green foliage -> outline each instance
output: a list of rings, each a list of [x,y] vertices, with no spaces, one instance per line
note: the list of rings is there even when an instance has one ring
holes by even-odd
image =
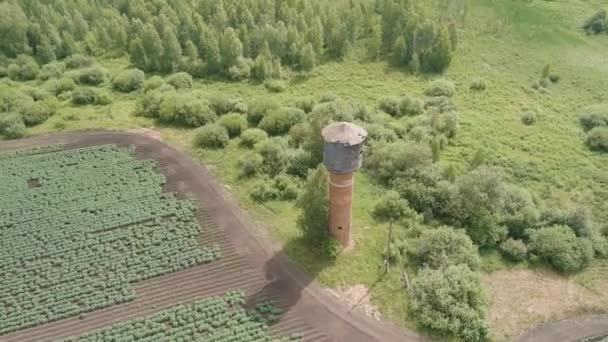
[[[583,28],[588,34],[598,34],[608,32],[608,18],[606,10],[600,10],[597,12],[584,23]]]
[[[291,108],[287,107],[285,108],[281,108],[270,112],[263,117],[258,126],[270,135],[282,135],[288,133],[291,127],[297,124],[305,121],[306,115],[303,111],[297,108]]]
[[[238,166],[240,169],[240,174],[242,177],[249,178],[257,175],[262,173],[263,160],[262,156],[257,153],[252,152],[245,154],[240,158],[238,162]]]
[[[60,78],[64,73],[66,68],[65,63],[55,61],[44,65],[41,69],[38,75],[38,79],[45,81],[54,78]]]
[[[234,110],[236,103],[236,101],[225,95],[220,93],[214,93],[204,96],[209,102],[211,107],[218,115],[222,115],[230,112]]]
[[[43,100],[34,102],[26,102],[21,106],[20,111],[23,121],[26,126],[32,126],[40,124],[56,113],[57,108],[57,104],[55,98],[48,98]]]
[[[397,178],[414,168],[427,166],[432,163],[432,155],[430,147],[426,144],[414,143],[409,143],[400,141],[392,143],[382,143],[374,144],[368,157],[365,166],[370,172],[371,175],[384,183],[388,183],[393,179]]]
[[[454,83],[450,81],[443,79],[436,79],[429,84],[425,91],[425,95],[430,97],[445,96],[449,98],[453,96],[456,92]]]
[[[298,147],[302,146],[305,142],[309,134],[310,126],[306,123],[298,123],[294,125],[289,129],[289,141],[291,146]]]
[[[482,91],[486,90],[487,86],[487,82],[482,78],[477,78],[470,82],[469,88],[474,91]]]
[[[54,95],[57,96],[63,93],[72,91],[76,88],[76,84],[72,78],[64,77],[57,79],[52,79],[48,81],[44,84],[44,88],[45,88]]]
[[[247,121],[246,117],[240,114],[236,113],[233,113],[222,116],[217,122],[218,124],[226,129],[231,139],[232,138],[237,137],[241,135],[241,133],[247,129]]]
[[[192,127],[198,127],[213,122],[217,117],[215,113],[210,107],[207,101],[198,97],[194,94],[174,92],[167,92],[161,95],[156,94],[154,95],[162,97],[158,109],[158,119],[163,122]]]
[[[84,105],[95,104],[97,101],[97,93],[93,89],[86,87],[80,87],[72,91],[72,95],[71,100],[73,104],[80,105]]]
[[[394,222],[399,221],[412,214],[408,202],[400,197],[399,193],[392,191],[388,191],[376,205],[372,213],[372,217],[376,220],[382,222]]]
[[[264,87],[269,91],[274,93],[278,93],[283,92],[287,89],[287,85],[284,81],[280,80],[266,80],[268,81],[264,82]]]
[[[603,151],[604,152],[608,152],[608,127],[597,127],[588,132],[586,143],[589,148],[593,150]]]
[[[119,73],[112,79],[112,86],[115,90],[126,93],[131,92],[137,90],[141,88],[144,82],[145,76],[144,72],[138,69],[129,69],[131,70],[126,70]]]
[[[93,66],[95,62],[95,60],[93,57],[78,54],[68,57],[65,62],[68,69],[76,69],[88,67]]]
[[[328,217],[329,213],[328,202],[328,174],[324,166],[321,165],[315,170],[310,171],[302,192],[296,204],[301,210],[297,220],[297,225],[304,239],[312,245],[320,244],[329,239],[328,234]]]
[[[9,64],[7,71],[10,79],[18,81],[23,81],[34,80],[37,76],[39,71],[39,67],[36,61],[32,57],[25,55],[19,55],[13,63]]]
[[[20,114],[15,112],[5,112],[0,114],[0,135],[6,138],[10,139],[14,139],[23,137],[26,133],[26,127]]]
[[[526,112],[521,116],[521,120],[523,124],[529,126],[535,124],[537,119],[536,114],[532,112]]]
[[[212,149],[223,148],[228,145],[229,139],[228,133],[225,128],[217,124],[208,124],[204,126],[197,129],[194,133],[194,138],[193,142],[195,147],[204,148],[210,148]]]
[[[586,132],[592,130],[593,128],[600,127],[608,126],[608,110],[604,111],[603,108],[596,108],[590,110],[579,117],[579,121],[582,127]]]
[[[499,248],[501,253],[508,259],[515,262],[519,262],[524,260],[527,255],[527,246],[523,241],[510,238],[500,244]]]
[[[591,241],[586,238],[578,238],[575,234],[569,227],[556,225],[528,231],[529,238],[528,249],[531,255],[536,257],[552,266],[559,271],[568,273],[582,270],[593,259],[594,253],[593,247]]]
[[[192,88],[193,82],[192,76],[185,72],[179,72],[174,74],[173,74],[166,78],[166,83],[170,85],[171,85],[177,89]]]
[[[400,108],[401,102],[399,98],[395,97],[385,97],[380,100],[378,107],[381,110],[393,116],[400,116],[401,114]]]
[[[263,97],[261,98],[255,99],[249,104],[248,109],[247,117],[249,122],[253,125],[257,125],[267,114],[279,108],[279,104],[273,100],[267,97]]]
[[[423,101],[417,98],[412,97],[408,96],[404,96],[399,105],[399,113],[403,116],[413,116],[418,115],[423,113],[424,109],[424,105]]]
[[[255,182],[250,193],[250,197],[257,202],[264,202],[276,200],[279,198],[279,191],[275,186],[274,182],[266,178],[261,179]]]
[[[422,326],[446,334],[451,334],[467,341],[482,341],[487,338],[488,330],[484,318],[486,305],[478,274],[472,271],[464,264],[450,266],[444,269],[432,269],[426,268],[420,271],[412,284],[413,291],[410,297],[410,309]]]
[[[244,130],[240,137],[240,145],[249,148],[253,148],[257,144],[267,139],[268,135],[264,130],[257,128],[251,128]]]
[[[469,237],[464,231],[445,226],[434,229],[429,229],[422,232],[415,245],[414,249],[411,253],[411,257],[419,268],[420,267],[435,269],[441,269],[461,264],[466,266],[472,270],[478,270],[480,266],[480,259],[477,249]]]
[[[97,86],[104,82],[106,78],[107,74],[106,70],[98,66],[93,66],[78,71],[74,78],[77,83],[82,85]]]
[[[153,76],[148,79],[144,81],[143,86],[144,91],[148,91],[152,90],[157,89],[163,85],[164,81],[162,77],[158,76]]]
[[[308,96],[304,97],[301,97],[296,99],[295,103],[295,107],[298,108],[307,113],[310,113],[313,109],[317,103],[314,97]]]
[[[264,140],[256,145],[256,149],[264,159],[263,168],[265,173],[271,176],[275,176],[284,172],[289,163],[289,157],[288,148],[285,139],[277,137],[274,137],[269,139]]]

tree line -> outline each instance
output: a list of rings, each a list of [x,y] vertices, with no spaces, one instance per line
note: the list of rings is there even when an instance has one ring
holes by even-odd
[[[112,0],[101,2],[90,0],[35,1],[31,0],[11,0],[0,3],[0,54],[11,59],[21,54],[31,54],[41,65],[79,53],[103,57],[118,57],[127,56],[136,67],[147,72],[167,72],[185,71],[196,77],[216,75],[233,79],[264,79],[281,77],[284,67],[300,71],[309,71],[326,60],[343,58],[358,40],[365,41],[369,57],[374,60],[380,58],[389,60],[396,65],[409,65],[414,71],[441,72],[449,65],[456,43],[456,31],[454,25],[445,20],[433,21],[423,16],[411,0],[355,0],[330,2],[317,0],[204,0],[194,2],[183,0]]]

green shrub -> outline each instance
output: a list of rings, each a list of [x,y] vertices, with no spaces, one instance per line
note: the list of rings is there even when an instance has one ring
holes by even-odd
[[[164,93],[158,90],[154,90],[145,93],[145,94],[138,97],[136,105],[135,114],[139,116],[158,119],[160,115],[160,106],[162,102],[162,98]]]
[[[8,68],[0,65],[0,78],[8,77]]]
[[[607,237],[598,235],[591,238],[591,240],[595,253],[596,257],[604,259],[608,259],[608,239]]]
[[[63,74],[66,68],[64,63],[55,61],[47,64],[42,67],[38,76],[39,79],[45,81],[54,78],[60,78]]]
[[[39,101],[46,100],[54,96],[49,92],[41,88],[37,87],[26,87],[28,88],[23,88],[23,92],[27,94],[29,96],[35,101]]]
[[[310,153],[300,148],[301,149],[293,150],[289,159],[290,161],[287,170],[288,174],[302,178],[306,177],[310,168],[314,168],[318,165],[314,165]]]
[[[394,142],[400,139],[399,138],[394,130],[380,123],[372,123],[370,124],[364,124],[363,126],[368,133],[367,139],[373,142]]]
[[[263,157],[257,153],[251,152],[242,156],[239,160],[237,165],[240,169],[240,174],[242,177],[249,178],[262,173]]]
[[[457,109],[448,96],[434,96],[428,98],[425,102],[425,108],[429,108],[429,107],[437,109],[440,113],[444,113],[454,111]]]
[[[76,105],[85,105],[92,104],[96,103],[97,99],[97,94],[93,89],[86,87],[79,87],[72,92],[72,103]]]
[[[590,18],[584,23],[583,28],[588,34],[598,34],[603,33],[608,31],[608,16],[606,10],[599,10]]]
[[[66,67],[70,69],[76,69],[81,68],[88,67],[93,65],[95,61],[92,57],[91,57],[78,54],[68,57],[65,61]]]
[[[417,98],[406,96],[401,101],[399,105],[399,111],[400,115],[405,116],[412,116],[422,114],[424,110],[424,102]]]
[[[217,117],[215,112],[211,108],[206,100],[199,98],[192,94],[172,92],[167,92],[161,95],[161,100],[158,115],[158,119],[163,122],[192,127],[198,127],[215,121]]]
[[[416,317],[422,326],[444,334],[450,334],[466,341],[482,341],[487,338],[488,330],[484,319],[486,303],[478,274],[472,271],[464,264],[460,264],[437,270],[424,268],[412,282],[412,294],[410,298],[410,308],[412,312],[412,317]]]
[[[287,85],[284,81],[278,80],[269,80],[264,82],[264,87],[269,91],[274,93],[278,93],[283,92],[287,89]]]
[[[256,145],[256,149],[264,159],[263,168],[265,173],[270,175],[275,176],[284,172],[289,163],[289,155],[286,141],[282,138],[274,137],[263,141]]]
[[[50,98],[45,100],[34,102],[30,102],[24,105],[20,108],[20,112],[24,123],[27,126],[32,126],[37,125],[44,122],[50,117],[56,113],[57,105],[55,99]]]
[[[65,91],[67,92],[63,92],[57,95],[57,99],[61,101],[66,101],[71,100],[72,96],[72,91]]]
[[[322,94],[321,94],[319,103],[324,103],[336,101],[338,98],[339,97],[335,94],[330,92],[326,92]]]
[[[194,135],[194,146],[201,148],[209,148],[214,149],[219,148],[223,148],[228,145],[229,141],[228,133],[225,128],[217,124],[209,124],[195,130]]]
[[[536,114],[532,112],[525,112],[521,117],[521,122],[525,125],[533,125],[535,122],[536,124]]]
[[[392,116],[400,116],[401,112],[400,111],[400,107],[401,103],[399,98],[395,97],[385,97],[380,100],[378,105],[379,109],[391,115]]]
[[[504,257],[512,261],[518,262],[522,261],[526,258],[527,254],[527,248],[524,242],[520,240],[517,240],[510,238],[505,241],[501,243],[499,248]]]
[[[479,269],[480,263],[480,259],[477,249],[467,234],[462,230],[457,230],[445,226],[435,229],[430,229],[423,231],[415,245],[415,249],[412,253],[412,258],[417,266],[438,269],[445,268],[454,265],[464,264],[473,270]]]
[[[209,102],[211,107],[218,115],[222,115],[230,112],[235,108],[236,101],[220,93],[213,93],[209,94],[205,97]]]
[[[517,238],[523,238],[525,230],[531,227],[537,226],[539,222],[540,216],[533,199],[530,193],[524,188],[508,184],[505,190],[506,190],[501,214],[503,224],[509,228],[509,236]]]
[[[311,96],[305,96],[307,97],[302,97],[297,99],[295,102],[295,107],[300,109],[307,113],[311,112],[316,104],[316,100]]]
[[[242,133],[240,137],[240,145],[249,148],[253,148],[257,144],[267,139],[269,135],[265,131],[257,128],[249,128]]]
[[[302,234],[302,237],[312,246],[317,246],[323,244],[326,240],[330,239],[328,235],[328,215],[329,211],[328,204],[328,196],[327,192],[328,186],[328,175],[325,166],[321,165],[315,170],[311,170],[309,173],[301,195],[296,202],[296,206],[301,209],[300,214],[297,219],[297,226]],[[320,250],[316,248],[314,250],[323,254],[325,250]]]
[[[125,70],[117,74],[112,80],[112,86],[115,90],[126,93],[134,91],[139,89],[142,87],[145,77],[144,72],[138,69],[131,69],[129,70]]]
[[[303,123],[298,123],[292,126],[289,130],[289,139],[290,145],[297,148],[303,145],[307,138],[309,134],[310,129],[309,124],[301,122]]]
[[[431,164],[433,160],[432,152],[428,144],[414,143],[410,143],[400,141],[392,143],[386,143],[376,144],[370,149],[371,153],[367,160],[365,166],[369,171],[372,176],[387,184],[391,180],[399,177],[414,168],[427,166]]]
[[[586,143],[590,149],[608,152],[608,127],[597,127],[588,132]]]
[[[45,88],[54,95],[57,96],[65,92],[73,91],[76,87],[74,80],[70,78],[65,77],[64,78],[48,80],[45,84]]]
[[[250,195],[253,200],[257,202],[265,202],[279,199],[279,191],[275,186],[274,182],[266,178],[264,178],[255,182],[251,190]]]
[[[485,80],[481,78],[477,78],[471,82],[469,88],[474,91],[482,91],[486,90],[487,86],[487,84]]]
[[[298,123],[304,122],[306,118],[306,114],[301,110],[297,108],[281,108],[273,111],[264,116],[264,117],[259,124],[258,127],[266,131],[270,135],[280,135],[288,133],[291,127]]]
[[[107,73],[105,69],[104,69],[99,66],[93,66],[81,70],[76,74],[75,79],[76,82],[82,85],[96,86],[99,85],[105,81]]]
[[[242,102],[237,102],[234,104],[234,108],[232,110],[237,113],[243,114],[247,114],[248,112],[248,106],[246,103]]]
[[[167,77],[166,82],[167,84],[171,85],[175,88],[177,89],[192,88],[193,82],[192,76],[189,74],[185,72],[178,72]]]
[[[561,272],[574,272],[582,270],[592,260],[594,253],[593,247],[589,239],[585,238],[577,238],[573,230],[566,226],[561,226],[557,225],[528,231],[529,238],[528,249],[530,254],[549,264]]]
[[[146,92],[152,90],[157,89],[163,85],[164,81],[162,77],[156,75],[151,77],[144,81],[143,86],[144,91]]]
[[[36,79],[39,71],[39,67],[37,63],[33,57],[26,55],[18,55],[14,63],[11,63],[8,67],[7,72],[10,79],[18,81],[25,81],[32,80]]]
[[[99,90],[101,91],[96,91],[96,99],[95,104],[98,105],[107,105],[111,103],[112,103],[112,99],[110,93],[104,90]]]
[[[275,187],[278,191],[278,198],[281,200],[293,200],[297,198],[299,193],[299,186],[297,181],[292,177],[285,175],[280,175],[275,178]]]
[[[553,73],[549,75],[548,79],[553,83],[558,83],[560,81],[561,77],[558,75]]]
[[[441,96],[452,97],[455,93],[455,86],[453,82],[443,79],[438,79],[431,82],[425,91],[425,95],[430,97]]]
[[[270,112],[275,110],[279,108],[278,103],[271,99],[266,97],[262,97],[264,98],[259,98],[254,100],[249,104],[248,113],[248,118],[249,122],[253,125],[257,125],[263,118],[265,116]]]
[[[0,134],[6,138],[10,139],[14,139],[23,137],[26,133],[26,127],[22,119],[20,114],[15,112],[7,112],[3,113],[0,113]]]
[[[582,127],[585,131],[589,131],[597,127],[601,127],[608,126],[608,111],[604,112],[593,111],[584,114],[580,116],[579,121]]]
[[[217,123],[225,128],[229,134],[230,138],[238,137],[241,133],[247,129],[247,121],[246,117],[240,114],[235,113],[231,113],[221,117],[217,122]]]

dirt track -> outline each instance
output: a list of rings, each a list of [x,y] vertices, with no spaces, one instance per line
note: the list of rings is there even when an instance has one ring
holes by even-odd
[[[422,337],[410,332],[405,332],[388,323],[379,322],[358,312],[351,312],[349,308],[323,289],[288,260],[252,222],[214,179],[207,169],[196,164],[191,158],[160,141],[139,134],[110,132],[67,133],[14,141],[0,141],[0,151],[58,143],[66,144],[67,149],[104,144],[114,144],[125,147],[135,145],[137,158],[157,160],[160,171],[167,176],[168,182],[163,189],[185,197],[196,198],[200,204],[198,218],[205,230],[199,241],[204,244],[219,243],[223,250],[223,257],[220,261],[191,268],[134,284],[137,299],[131,302],[87,313],[83,319],[73,318],[56,321],[0,337],[0,341],[44,341],[72,335],[77,335],[121,321],[149,314],[203,297],[220,294],[235,288],[243,288],[251,301],[265,296],[278,299],[285,312],[279,323],[272,327],[273,332],[283,335],[303,332],[305,341],[346,341],[350,342],[367,341],[417,341]]]

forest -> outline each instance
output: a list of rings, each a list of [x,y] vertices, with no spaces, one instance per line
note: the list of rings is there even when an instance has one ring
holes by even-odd
[[[498,6],[495,11],[516,23],[483,18],[491,7],[486,0],[460,1],[366,0],[323,1],[319,0],[112,0],[101,2],[90,0],[13,0],[0,2],[0,135],[7,139],[66,130],[152,127],[203,162],[213,165],[221,180],[229,184],[242,204],[258,214],[282,243],[297,241],[286,253],[328,287],[362,282],[370,286],[379,276],[385,282],[374,298],[390,320],[434,334],[475,342],[496,337],[486,318],[491,305],[481,276],[493,269],[552,269],[567,279],[593,272],[608,259],[606,171],[603,167],[608,149],[608,99],[601,93],[601,74],[583,74],[551,60],[546,53],[534,50],[528,62],[516,46],[532,36],[557,49],[547,32],[518,31],[516,19],[528,26],[526,5]],[[353,121],[368,130],[363,167],[356,193],[355,224],[374,227],[374,232],[359,232],[356,254],[365,273],[356,277],[336,242],[327,236],[327,173],[322,164],[322,128],[333,121]],[[593,44],[605,53],[606,12],[583,9],[567,27],[570,31],[556,33]],[[481,33],[516,45],[494,52],[487,52]],[[473,29],[464,24],[469,5],[480,14]],[[591,60],[586,67],[600,71],[599,61]],[[398,287],[400,304],[393,301],[394,289]]]

